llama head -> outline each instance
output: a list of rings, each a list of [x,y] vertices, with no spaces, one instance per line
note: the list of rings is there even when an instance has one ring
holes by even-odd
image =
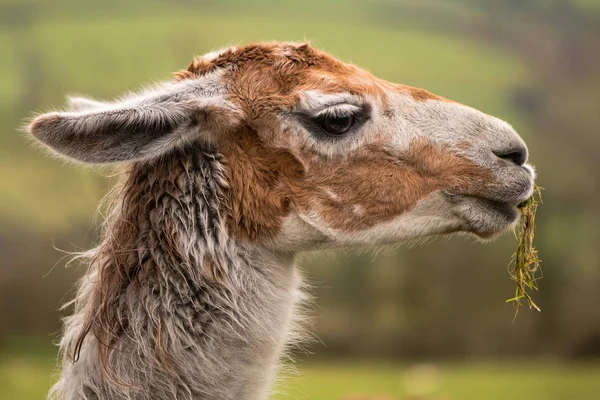
[[[57,153],[84,163],[151,163],[169,156],[176,148],[200,149],[208,146],[222,155],[225,184],[223,207],[230,236],[280,249],[295,250],[334,246],[384,244],[433,235],[467,231],[485,239],[507,229],[519,219],[516,205],[532,195],[534,170],[526,164],[527,150],[521,138],[506,122],[417,88],[386,82],[353,65],[346,64],[304,43],[267,43],[227,49],[195,59],[187,69],[176,74],[176,80],[106,104],[79,98],[71,99],[71,111],[41,114],[29,126],[30,133]]]

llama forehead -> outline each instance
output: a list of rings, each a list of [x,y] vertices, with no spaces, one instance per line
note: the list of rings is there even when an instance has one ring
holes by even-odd
[[[235,48],[227,48],[197,59],[188,69],[200,77],[215,70],[224,71],[223,78],[227,93],[225,97],[244,113],[249,124],[272,146],[296,149],[307,146],[323,154],[333,155],[352,150],[372,140],[375,132],[368,130],[350,140],[334,145],[320,142],[303,131],[294,119],[281,113],[301,111],[315,115],[326,107],[344,108],[347,112],[368,106],[377,109],[370,118],[377,119],[388,95],[375,77],[357,67],[342,62],[305,44],[289,43],[268,43]],[[377,134],[386,133],[386,129],[378,129]]]
[[[232,46],[208,53],[193,60],[187,69],[175,74],[178,80],[193,79],[216,70],[227,71],[226,84],[230,89],[235,89],[237,95],[249,96],[256,100],[270,100],[273,106],[292,107],[295,101],[304,103],[324,101],[326,94],[338,96],[353,94],[380,98],[388,115],[392,115],[394,111],[389,105],[390,101],[387,97],[399,94],[412,99],[414,103],[433,101],[443,103],[451,103],[451,101],[421,89],[399,84],[394,84],[378,79],[365,70],[351,64],[347,64],[320,50],[313,48],[308,43],[277,42],[254,44],[240,47]],[[278,96],[278,104],[273,100],[273,94]],[[268,108],[269,104],[259,102],[260,105]],[[411,107],[419,107],[412,103]]]
[[[174,74],[178,80],[191,79],[217,69],[223,69],[230,72],[231,85],[255,84],[263,89],[269,89],[269,83],[280,85],[284,92],[291,89],[317,89],[328,92],[350,91],[355,92],[367,92],[373,90],[376,79],[366,71],[351,64],[347,64],[324,52],[312,47],[307,43],[282,42],[261,43],[238,47],[234,46],[211,52],[194,59],[187,69]],[[276,80],[266,80],[270,77]]]
[[[279,61],[278,66],[286,66],[282,61],[288,60],[290,65],[295,61],[307,61],[298,50],[299,48],[306,49],[299,44],[289,43],[259,43],[239,47],[232,46],[213,51],[197,57],[190,64],[187,69],[177,74],[178,78],[183,79],[201,75],[209,71],[219,68],[231,69],[246,65],[274,65],[276,61]],[[292,52],[283,49],[296,49],[296,56],[292,58]]]

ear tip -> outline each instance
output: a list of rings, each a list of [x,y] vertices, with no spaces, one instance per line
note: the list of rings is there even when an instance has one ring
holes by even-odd
[[[51,113],[47,114],[44,114],[33,119],[29,124],[26,129],[31,135],[40,140],[43,141],[50,128],[62,121],[62,117],[57,113]]]

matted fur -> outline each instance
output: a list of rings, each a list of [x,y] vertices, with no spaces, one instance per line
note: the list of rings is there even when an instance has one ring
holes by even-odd
[[[222,161],[214,150],[191,145],[153,162],[130,166],[116,192],[104,229],[103,242],[90,256],[91,269],[82,280],[75,302],[75,313],[65,320],[65,331],[61,344],[64,371],[49,397],[59,399],[235,399],[264,397],[274,376],[276,361],[285,346],[297,342],[299,330],[292,329],[300,313],[291,311],[302,302],[301,282],[291,262],[291,256],[265,257],[235,242],[226,232],[222,198],[228,186],[223,178]]]

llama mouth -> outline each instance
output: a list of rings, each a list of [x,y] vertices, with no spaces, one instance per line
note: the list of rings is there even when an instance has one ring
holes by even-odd
[[[484,197],[449,193],[445,191],[444,195],[452,206],[455,214],[460,216],[464,224],[464,231],[470,232],[481,238],[486,239],[497,235],[513,227],[519,220],[521,213],[518,207],[522,200],[512,199],[509,201],[503,201]]]
[[[492,213],[500,214],[509,217],[515,218],[515,214],[520,214],[519,208],[520,204],[526,203],[526,200],[521,202],[511,201],[503,201],[477,196],[465,196],[465,201],[482,206],[487,209]]]
[[[481,238],[485,239],[493,237],[514,227],[519,220],[521,215],[521,211],[514,203],[500,201],[479,197],[470,197],[465,203],[462,208],[461,213],[468,225],[468,230]]]
[[[496,206],[499,204],[503,204],[515,207],[520,208],[534,195],[534,181],[529,179],[514,185],[497,190],[490,191],[486,195],[451,192],[447,190],[442,190],[443,195],[451,202],[460,201],[466,199],[477,199],[485,202],[489,202],[492,206]]]
[[[519,213],[519,209],[518,205],[519,203],[515,204],[515,202],[507,202],[494,200],[481,197],[472,197],[477,201],[484,203],[490,210],[507,216],[513,216]]]
[[[503,198],[495,197],[488,197],[476,195],[465,194],[449,192],[444,190],[442,193],[451,203],[457,203],[470,200],[485,202],[496,208],[500,207],[519,208],[531,198],[532,194],[528,193],[525,195]]]

